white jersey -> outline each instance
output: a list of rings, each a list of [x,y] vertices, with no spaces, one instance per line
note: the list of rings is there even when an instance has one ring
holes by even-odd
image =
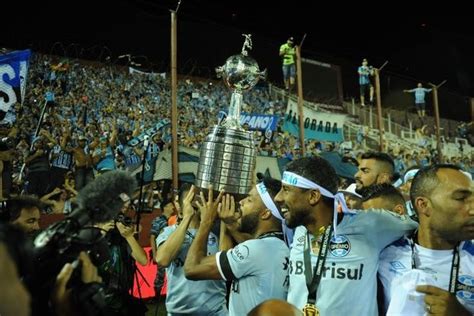
[[[412,248],[408,238],[402,238],[385,249],[380,255],[379,277],[384,287],[385,303],[390,315],[396,315],[401,313],[409,315],[425,315],[424,294],[416,292],[415,287],[419,285],[432,285],[448,291],[453,255],[453,250],[438,250],[428,249],[415,244],[415,262],[416,269],[412,269]],[[474,245],[472,241],[461,242],[459,249],[459,256],[460,260],[458,278],[458,283],[456,296],[458,300],[470,313],[474,313]]]
[[[234,316],[247,315],[253,308],[262,302],[269,299],[286,299],[288,286],[288,274],[289,250],[284,240],[270,236],[265,238],[248,240],[225,252],[221,252],[216,255],[216,259],[222,278],[228,281],[232,281],[232,286],[230,294],[229,309],[229,315]]]
[[[316,305],[322,315],[362,315],[366,316],[377,315],[377,290],[376,279],[379,256],[382,249],[405,234],[411,233],[418,225],[406,216],[402,216],[385,210],[369,210],[367,211],[358,211],[354,214],[345,214],[342,220],[337,226],[337,236],[331,239],[321,280],[317,290]],[[301,310],[307,302],[308,294],[305,275],[304,253],[308,248],[308,232],[304,226],[298,226],[295,232],[290,254],[290,283],[287,301]],[[318,253],[314,253],[311,249],[311,279],[317,262]],[[313,235],[309,234],[310,239],[314,239]]]
[[[166,269],[167,277],[167,287],[166,308],[169,315],[178,315],[182,314],[199,316],[216,315],[222,316],[227,315],[227,311],[225,298],[226,290],[225,282],[218,280],[205,280],[195,281],[186,279],[184,271],[184,263],[188,252],[197,230],[195,229],[188,229],[183,243],[176,257]],[[162,233],[157,237],[156,241],[157,247],[167,240],[173,232],[177,229],[177,225],[165,227]],[[218,252],[218,238],[211,232],[208,238],[207,251],[209,256]]]

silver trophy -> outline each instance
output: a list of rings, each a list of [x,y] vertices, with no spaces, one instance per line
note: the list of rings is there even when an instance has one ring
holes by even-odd
[[[266,71],[260,71],[257,63],[253,58],[249,57],[246,48],[252,48],[251,36],[244,34],[245,40],[241,54],[229,57],[224,65],[216,69],[218,76],[222,77],[226,85],[233,90],[227,117],[218,125],[214,126],[213,130],[206,138],[201,148],[199,165],[196,180],[196,186],[207,189],[209,184],[213,185],[214,190],[237,194],[246,194],[251,190],[255,178],[254,174],[256,162],[256,152],[252,132],[245,131],[240,124],[240,112],[243,100],[242,92],[251,89],[260,79],[265,77]]]

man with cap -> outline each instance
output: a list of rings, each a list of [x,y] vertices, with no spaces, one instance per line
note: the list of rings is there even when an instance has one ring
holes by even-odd
[[[200,198],[203,203],[198,203],[200,208],[201,224],[189,251],[184,267],[187,278],[192,280],[213,279],[232,281],[229,305],[229,315],[246,315],[256,306],[267,299],[286,299],[288,283],[288,260],[289,250],[284,240],[281,221],[274,215],[280,212],[271,197],[277,193],[281,186],[279,181],[272,179],[265,179],[251,190],[246,198],[239,202],[240,220],[241,231],[251,234],[254,238],[241,243],[229,250],[220,252],[215,255],[207,255],[207,239],[214,221],[217,217],[217,203],[222,195],[222,192],[214,202],[211,186],[207,202],[202,192]],[[219,205],[220,209],[230,209],[235,212],[234,197],[226,194]]]
[[[285,44],[281,45],[279,52],[280,57],[282,57],[283,61],[282,67],[284,83],[285,85],[285,89],[289,92],[295,83],[296,70],[295,61],[296,52],[294,44],[294,38],[290,37]]]
[[[411,184],[413,179],[419,170],[420,166],[412,166],[406,171],[404,175],[397,180],[393,185],[395,187],[399,189],[405,200],[405,209],[407,214],[413,219],[417,221],[417,217],[416,213],[413,209],[412,204],[410,200],[410,194]]]
[[[474,245],[472,241],[474,237],[474,188],[469,178],[453,165],[438,164],[420,169],[413,180],[410,193],[412,203],[419,219],[419,229],[408,237],[402,238],[385,249],[381,254],[379,276],[384,288],[387,315],[472,315],[474,311]]]
[[[346,188],[342,190],[339,190],[339,192],[343,193],[345,198],[346,203],[349,209],[359,209],[361,208],[362,196],[356,192],[356,185],[357,184],[353,183]]]
[[[376,288],[376,275],[380,251],[392,242],[415,229],[417,225],[406,216],[401,216],[384,210],[354,211],[347,208],[343,194],[337,192],[338,178],[334,169],[325,159],[316,156],[296,160],[288,164],[282,178],[282,188],[275,198],[275,202],[280,204],[288,227],[296,227],[290,254],[290,283],[287,301],[304,311],[306,315],[325,315],[377,315]],[[355,297],[361,304],[354,304]],[[343,212],[337,212],[340,205]]]

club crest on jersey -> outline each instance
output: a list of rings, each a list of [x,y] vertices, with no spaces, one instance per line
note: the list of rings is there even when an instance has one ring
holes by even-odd
[[[474,303],[474,277],[466,275],[461,275],[457,278],[459,282],[456,287],[457,293],[457,297],[465,301],[470,303]]]
[[[335,257],[343,257],[347,255],[350,251],[351,250],[351,246],[349,240],[346,236],[342,235],[338,235],[332,238],[329,246],[329,250],[331,254]]]

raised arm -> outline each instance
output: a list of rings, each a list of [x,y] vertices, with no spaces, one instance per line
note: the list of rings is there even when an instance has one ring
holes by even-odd
[[[110,136],[109,143],[112,147],[115,146],[116,146],[116,144],[118,133],[118,129],[115,121],[113,121],[112,126],[112,132]]]
[[[191,189],[186,196],[183,202],[183,218],[177,228],[161,245],[156,245],[158,246],[156,254],[155,260],[159,266],[168,267],[171,263],[177,256],[181,248],[185,238],[187,229],[188,229],[190,223],[195,215],[195,212],[192,206],[192,202],[194,197],[194,191],[195,190]]]
[[[198,203],[201,215],[201,222],[193,242],[189,250],[184,267],[186,278],[193,280],[211,279],[218,280],[222,279],[216,260],[216,255],[207,256],[207,241],[214,221],[217,217],[217,206],[224,192],[221,192],[216,200],[213,200],[213,189],[210,185],[208,198],[207,202],[203,193],[200,193],[201,203]]]
[[[224,221],[221,220],[220,230],[219,245],[219,250],[223,251],[233,248],[233,243],[232,238],[229,234]],[[218,210],[219,217],[224,212],[235,213],[235,206],[234,197],[228,194],[226,194],[222,199],[222,203],[219,203]]]
[[[40,201],[46,204],[50,205],[54,205],[54,201],[50,199],[52,198],[51,197],[56,195],[60,193],[61,193],[62,190],[60,188],[56,187],[54,190],[46,194],[40,198]]]

